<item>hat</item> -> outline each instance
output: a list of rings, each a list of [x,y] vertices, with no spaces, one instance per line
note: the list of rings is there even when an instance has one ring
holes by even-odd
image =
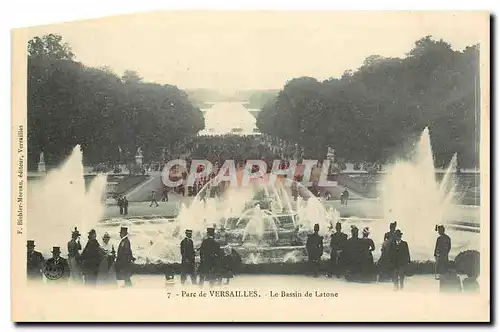
[[[72,232],[72,236],[79,236],[81,235],[76,226]]]
[[[207,227],[207,234],[212,235],[214,235],[215,229],[213,227],[209,227],[208,229]]]
[[[185,232],[187,234],[191,234],[194,232],[190,229],[186,229]]]
[[[35,243],[34,240],[27,240],[27,247],[35,247]]]
[[[58,247],[53,247],[52,253],[60,253],[60,247],[56,246]]]
[[[123,233],[128,233],[128,228],[126,227],[121,227],[120,229],[120,233],[125,232]]]

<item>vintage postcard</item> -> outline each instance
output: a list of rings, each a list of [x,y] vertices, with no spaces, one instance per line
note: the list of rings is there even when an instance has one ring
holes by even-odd
[[[12,321],[24,322],[490,322],[490,161],[489,12],[398,12],[160,11],[15,29],[12,33]]]

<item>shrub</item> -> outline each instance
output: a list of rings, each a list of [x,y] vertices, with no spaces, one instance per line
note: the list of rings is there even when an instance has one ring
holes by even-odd
[[[455,264],[457,272],[465,274],[469,277],[473,277],[474,278],[479,276],[480,270],[480,253],[475,250],[467,250],[458,254],[455,259]]]

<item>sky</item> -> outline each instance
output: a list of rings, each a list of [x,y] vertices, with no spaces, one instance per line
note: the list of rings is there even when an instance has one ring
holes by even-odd
[[[323,80],[333,77],[339,77],[345,70],[358,68],[367,56],[375,54],[390,57],[404,57],[418,39],[427,35],[449,42],[454,49],[462,49],[466,46],[487,41],[485,33],[489,23],[489,14],[468,12],[263,12],[170,12],[160,11],[27,28],[26,39],[49,33],[59,34],[70,44],[76,56],[76,60],[90,66],[107,66],[120,76],[126,70],[135,70],[148,82],[175,85],[183,89],[205,88],[226,92],[250,89],[281,89],[287,81],[295,77],[308,76]]]

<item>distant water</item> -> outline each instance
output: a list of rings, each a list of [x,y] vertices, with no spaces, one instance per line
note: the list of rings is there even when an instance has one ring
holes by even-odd
[[[257,129],[256,124],[256,119],[251,112],[259,110],[250,109],[246,109],[243,102],[217,102],[212,104],[212,107],[207,109],[203,109],[205,120],[205,129],[198,134],[203,135],[220,135],[233,133],[236,134],[245,135],[252,134]]]

